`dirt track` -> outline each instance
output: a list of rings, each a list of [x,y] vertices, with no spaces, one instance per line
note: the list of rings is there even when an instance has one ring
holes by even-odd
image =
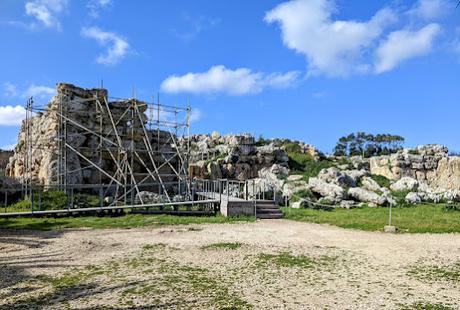
[[[459,280],[428,277],[423,273],[410,273],[417,266],[450,266],[460,261],[460,234],[420,235],[403,234],[395,235],[348,230],[328,226],[279,220],[252,223],[175,226],[141,229],[73,230],[42,232],[20,231],[0,231],[0,309],[23,308],[53,308],[91,309],[99,307],[114,309],[153,308],[197,308],[252,307],[259,309],[397,309],[419,303],[443,304],[460,310],[460,284]],[[310,258],[313,264],[300,266],[295,259],[291,265],[279,265],[274,257],[280,253],[287,253],[292,257]],[[204,247],[220,242],[241,243],[241,247],[235,249]]]

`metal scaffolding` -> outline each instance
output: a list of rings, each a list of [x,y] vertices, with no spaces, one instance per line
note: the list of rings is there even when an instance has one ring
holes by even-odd
[[[75,99],[72,93],[63,92],[58,95],[57,106],[35,106],[31,97],[26,104],[25,134],[25,145],[23,190],[26,194],[33,195],[33,188],[46,187],[73,194],[74,191],[96,191],[100,199],[101,206],[110,207],[125,205],[144,204],[142,192],[156,193],[168,203],[193,200],[190,182],[188,178],[190,124],[191,106],[185,108],[161,104],[158,97],[157,102],[146,102],[131,98],[125,99],[109,97],[103,88],[92,97],[83,99],[79,98]],[[33,177],[34,151],[39,149],[43,152],[50,152],[49,157],[54,159],[56,164],[55,173],[51,182],[45,186],[36,182]],[[45,113],[57,123],[55,142],[46,137],[31,133],[35,116]],[[95,142],[93,146],[81,145],[73,141],[82,135],[87,139]],[[75,109],[82,104],[87,105],[85,109]],[[75,158],[79,160],[80,166],[75,168]],[[75,182],[82,179],[86,182]]]

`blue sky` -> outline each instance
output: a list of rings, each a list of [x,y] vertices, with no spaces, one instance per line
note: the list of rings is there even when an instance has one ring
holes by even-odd
[[[45,103],[52,96],[54,84],[61,81],[85,87],[98,87],[102,80],[113,97],[130,97],[134,88],[138,97],[149,100],[159,92],[163,103],[186,106],[189,101],[194,111],[192,132],[250,133],[268,138],[283,137],[302,140],[330,153],[339,136],[358,131],[399,134],[405,137],[407,146],[431,143],[446,144],[451,150],[460,151],[460,132],[457,125],[460,112],[460,9],[455,9],[455,0],[373,1],[330,0],[258,1],[185,1],[136,1],[106,0],[31,0],[27,1],[1,0],[0,5],[0,41],[2,47],[0,61],[0,146],[14,145],[27,96],[33,95],[37,103]]]

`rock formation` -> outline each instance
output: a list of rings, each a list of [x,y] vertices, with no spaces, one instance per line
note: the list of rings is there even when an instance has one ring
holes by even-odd
[[[52,185],[62,182],[58,175],[66,174],[66,184],[87,184],[110,183],[110,176],[122,179],[120,170],[131,172],[126,162],[132,164],[132,174],[139,180],[145,177],[148,169],[154,171],[148,152],[147,141],[154,145],[161,141],[161,151],[168,155],[172,150],[174,141],[168,142],[171,137],[169,132],[146,129],[147,117],[145,113],[148,104],[134,99],[130,99],[107,102],[108,94],[106,89],[85,89],[69,84],[57,84],[57,94],[53,97],[44,110],[34,115],[29,121],[22,124],[14,154],[10,159],[6,169],[7,175],[20,181],[41,185]],[[172,170],[170,165],[163,165],[158,174],[171,174]],[[152,154],[158,163],[163,163],[167,160],[157,152]],[[169,162],[172,166],[177,165],[177,159],[172,158]],[[125,165],[119,166],[118,158],[124,158]],[[136,149],[138,156],[130,151]]]
[[[443,190],[456,189],[460,189],[460,157],[454,156],[448,156],[448,149],[440,145],[427,145],[412,149],[405,149],[395,154],[383,156],[374,157],[370,159],[370,173],[384,176],[391,180],[398,180],[404,177],[409,177],[426,184],[433,188]]]
[[[283,148],[272,143],[261,146],[256,146],[254,137],[248,134],[230,135],[221,135],[215,132],[210,135],[197,135],[191,136],[191,161],[189,173],[191,177],[216,179],[223,178],[242,180],[246,180],[261,177],[269,177],[268,173],[278,177],[286,177],[289,173],[288,156]]]

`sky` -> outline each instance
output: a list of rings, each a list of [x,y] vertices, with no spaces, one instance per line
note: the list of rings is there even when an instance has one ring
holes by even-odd
[[[44,104],[53,96],[56,83],[65,82],[87,88],[98,87],[103,83],[112,97],[130,97],[134,92],[139,99],[150,101],[159,95],[163,104],[193,107],[191,133],[249,133],[266,138],[287,138],[301,140],[316,146],[326,153],[331,152],[338,138],[352,132],[387,133],[402,135],[408,147],[432,143],[445,144],[451,151],[460,151],[460,131],[458,127],[460,111],[460,8],[456,9],[456,0],[410,0],[379,1],[357,0],[296,0],[286,1],[264,0],[245,1],[179,0],[134,1],[111,0],[0,0],[0,148],[10,148],[15,145],[27,98],[33,96],[36,104]]]

